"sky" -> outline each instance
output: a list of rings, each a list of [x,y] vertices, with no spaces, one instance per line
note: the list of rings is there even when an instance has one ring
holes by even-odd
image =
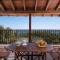
[[[60,17],[54,16],[55,17],[49,16],[32,16],[31,20],[32,18],[32,24],[31,22],[32,29],[53,29],[60,30]],[[4,28],[10,27],[12,29],[29,29],[29,17],[27,16],[0,16],[0,25],[4,26]]]

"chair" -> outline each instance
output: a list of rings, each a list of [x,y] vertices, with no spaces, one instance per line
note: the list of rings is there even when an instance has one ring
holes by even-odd
[[[12,51],[13,52],[16,47],[16,44],[10,44],[10,45],[6,47],[6,45],[4,48],[9,51]]]
[[[53,59],[54,60],[58,59],[59,60],[59,54],[58,49],[55,48],[49,52]]]

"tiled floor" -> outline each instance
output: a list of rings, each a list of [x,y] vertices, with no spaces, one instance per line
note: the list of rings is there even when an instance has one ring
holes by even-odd
[[[7,59],[8,60],[14,60],[14,59],[15,55],[14,57],[15,54],[11,52]],[[46,55],[46,60],[53,60],[52,56],[48,53]],[[1,45],[0,44],[0,49],[1,47],[2,46],[3,48],[3,45]],[[24,58],[22,58],[22,60],[27,60]],[[33,60],[39,60],[37,58]],[[4,45],[4,46],[5,46],[6,45]],[[2,58],[2,60],[3,60],[3,59]],[[41,60],[41,59],[40,58],[40,60]]]
[[[14,60],[15,55],[14,57],[14,53],[11,52],[7,59],[8,60]],[[52,56],[48,53],[45,55],[47,55],[46,58],[46,60],[53,60]],[[27,58],[23,57],[22,60],[27,60]],[[38,58],[34,57],[35,59],[33,60],[38,60]],[[40,60],[42,60],[41,58]],[[2,58],[2,60],[3,60],[3,59]],[[19,58],[19,60],[20,60],[20,59]]]
[[[14,57],[14,53],[11,52],[7,59],[10,60],[14,60],[15,55]],[[46,58],[47,56],[46,60],[53,60],[52,56],[48,53],[47,54]],[[24,58],[22,58],[22,60],[27,60]],[[34,60],[38,60],[36,57]],[[40,58],[40,60],[41,60],[41,59]]]

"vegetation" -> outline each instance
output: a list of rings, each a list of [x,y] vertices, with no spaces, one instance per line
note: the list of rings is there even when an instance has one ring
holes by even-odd
[[[60,30],[59,33],[53,32],[54,33],[50,32],[46,31],[48,32],[44,31],[46,32],[42,31],[44,32],[39,31],[41,32],[36,33],[38,32],[34,32],[34,34],[32,31],[32,40],[37,41],[33,38],[39,37],[37,39],[38,41],[41,37],[42,38],[46,41],[48,42],[46,43],[52,44],[56,43],[54,44],[60,43]]]
[[[0,43],[12,43],[18,40],[20,40],[20,38],[24,37],[28,38],[29,37],[29,33],[28,30],[24,31],[26,30],[19,31],[21,30],[13,30],[9,28],[9,27],[5,29],[3,26],[0,26]],[[41,30],[37,31],[39,30],[33,30],[31,33],[31,35],[32,39],[31,37],[32,41],[36,41],[35,42],[41,38],[42,38],[46,41],[48,42],[46,43],[52,44],[50,43],[54,44],[53,43],[57,44],[55,43],[60,43],[60,31],[58,30],[59,31],[52,30],[54,31],[46,30],[48,31],[44,30],[46,31]]]
[[[0,43],[12,43],[16,41],[17,39],[17,37],[16,34],[17,36],[16,32],[9,28],[4,29],[4,27],[0,26]]]

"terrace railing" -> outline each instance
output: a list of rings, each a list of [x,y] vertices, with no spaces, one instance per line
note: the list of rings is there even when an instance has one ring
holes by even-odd
[[[60,30],[32,30],[31,35],[31,40],[35,42],[41,38],[42,38],[48,42],[49,43],[54,43],[52,44],[56,43],[60,43]],[[5,30],[1,29],[0,30],[0,43],[10,43],[14,42],[18,40],[21,40],[19,39],[24,37],[27,38],[29,37],[29,31],[27,30],[17,30],[5,29],[7,30],[3,29]]]

